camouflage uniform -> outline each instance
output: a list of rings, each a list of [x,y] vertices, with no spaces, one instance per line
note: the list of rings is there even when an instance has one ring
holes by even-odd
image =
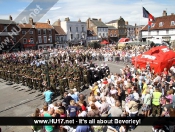
[[[64,73],[62,71],[59,75],[59,83],[60,95],[63,96],[64,94],[65,89],[64,82],[63,77],[64,79]]]
[[[87,69],[85,67],[83,70],[83,81],[84,85],[88,84],[86,85],[89,86],[89,74]]]
[[[57,93],[56,86],[56,81],[54,73],[53,72],[50,76],[50,85],[54,92]]]

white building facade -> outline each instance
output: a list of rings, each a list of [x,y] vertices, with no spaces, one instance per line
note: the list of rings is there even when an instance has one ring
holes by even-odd
[[[61,26],[65,33],[66,33],[67,37],[66,36],[67,40],[68,41],[75,42],[79,42],[81,40],[86,40],[87,37],[87,33],[86,22],[81,22],[80,20],[78,21],[70,21],[69,18],[66,18],[65,21],[61,21]]]
[[[146,40],[150,40],[154,38],[164,40],[162,41],[172,42],[170,41],[175,41],[175,15],[172,13],[171,15],[167,15],[166,11],[163,11],[163,15],[160,17],[155,18],[155,22],[152,23],[150,28],[148,32],[148,25],[143,28],[141,32],[142,32],[142,39],[145,38]]]

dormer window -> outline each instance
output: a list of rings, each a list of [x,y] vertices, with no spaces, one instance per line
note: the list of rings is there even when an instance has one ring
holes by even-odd
[[[155,25],[155,23],[153,23],[152,22],[151,27],[154,27]]]
[[[159,27],[162,27],[163,26],[163,22],[160,22],[159,25]]]
[[[175,26],[175,21],[171,21],[171,26]]]

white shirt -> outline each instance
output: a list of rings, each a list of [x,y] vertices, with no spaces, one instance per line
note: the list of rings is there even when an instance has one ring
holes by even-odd
[[[78,117],[86,117],[87,116],[87,112],[86,111],[82,111],[82,112],[78,114]]]
[[[106,97],[106,100],[109,105],[110,103],[110,106],[115,106],[115,99],[111,97]]]
[[[134,99],[139,100],[139,94],[136,92],[133,93]]]
[[[113,89],[111,90],[110,91],[111,94],[116,94],[117,92],[117,90],[115,89]]]
[[[107,82],[108,80],[108,83],[111,83],[111,79],[108,78]]]

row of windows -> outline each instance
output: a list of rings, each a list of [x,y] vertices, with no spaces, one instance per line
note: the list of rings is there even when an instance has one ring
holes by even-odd
[[[75,34],[70,34],[71,41],[72,39],[76,39],[85,38],[85,34],[79,35],[80,34],[73,35]]]
[[[43,34],[46,35],[48,33],[50,36],[52,33],[50,29],[48,29],[50,30],[43,29]],[[39,36],[40,34],[41,36],[41,29],[39,29],[37,31]],[[26,31],[22,31],[22,34],[26,34],[28,32]],[[29,31],[29,34],[33,34],[33,31]]]
[[[103,33],[101,34],[100,32],[98,36],[102,36],[103,37],[108,36],[108,34],[107,32],[105,36],[105,33]]]
[[[85,32],[84,31],[84,27],[81,27],[81,30],[79,31]],[[69,27],[69,31],[72,32],[72,27]],[[78,26],[77,28],[76,26],[76,32],[78,32],[79,30]]]
[[[95,36],[91,37],[87,37],[88,40],[96,40],[98,38]]]
[[[31,37],[28,41],[27,38],[23,38],[23,44],[34,44],[34,39]]]
[[[117,37],[117,34],[114,34],[114,36],[111,32],[110,36],[113,37]]]
[[[108,28],[98,28],[98,31],[102,31],[107,32],[108,30]]]
[[[34,44],[35,43],[33,38],[31,37],[28,41],[27,38],[23,38],[23,44]],[[49,36],[48,40],[46,35],[45,37],[44,35],[43,39],[44,37],[44,43],[48,43],[48,42],[52,43],[52,36]],[[41,36],[38,36],[38,43],[42,43],[42,37]]]
[[[50,34],[51,36],[52,32],[50,28],[49,30],[43,29],[43,30],[43,34],[46,35],[46,33]],[[23,35],[27,33],[28,32],[30,33],[28,34],[33,34],[33,31],[29,30],[30,31],[24,31],[23,29],[22,33]],[[8,32],[8,28],[7,30],[8,26],[4,26],[4,30],[2,31],[7,32]],[[38,29],[38,31],[37,29],[38,35],[42,35],[41,34],[42,29]],[[12,27],[12,29],[13,29],[13,28]],[[15,27],[15,29],[16,29],[16,28]]]
[[[48,33],[50,36],[52,33],[51,29],[48,30],[44,29],[43,30],[39,29],[38,29],[38,35],[41,35],[41,31],[43,31],[43,34],[46,35]]]
[[[164,23],[165,22],[159,22],[159,27],[163,27]],[[170,23],[171,26],[175,26],[175,21],[171,21],[171,25]],[[155,25],[155,23],[153,23],[152,22],[151,27],[154,27]]]
[[[58,37],[57,35],[56,40],[57,42],[61,42],[60,41],[62,42],[67,40],[66,39],[65,37]]]
[[[43,36],[44,42],[45,43],[52,43],[52,36],[49,36],[47,39],[47,36]],[[42,43],[42,36],[38,36],[38,43]]]

